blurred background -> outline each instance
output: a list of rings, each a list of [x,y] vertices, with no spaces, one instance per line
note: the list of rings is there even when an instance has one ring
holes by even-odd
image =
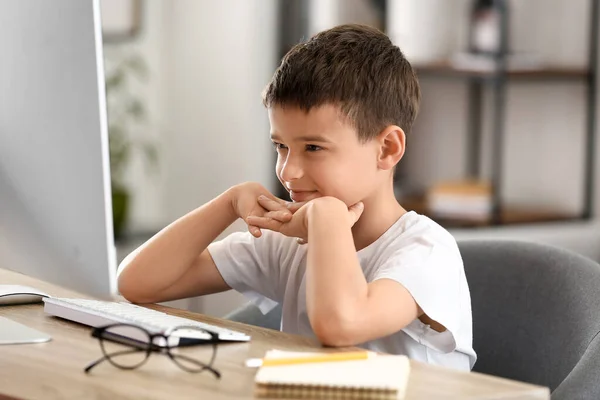
[[[396,176],[396,195],[403,206],[427,215],[449,229],[457,239],[494,237],[538,241],[565,247],[600,261],[600,198],[598,194],[597,85],[598,0],[132,0],[101,0],[103,25],[116,237],[120,259],[164,226],[241,181],[259,181],[276,194],[283,195],[274,173],[275,154],[269,141],[269,123],[259,95],[287,50],[315,33],[343,23],[358,22],[383,29],[402,50],[418,72],[423,95],[420,115],[407,140],[407,151]],[[242,295],[228,293],[170,303],[175,306],[221,316],[243,303]],[[245,229],[245,223],[238,221],[223,234]]]

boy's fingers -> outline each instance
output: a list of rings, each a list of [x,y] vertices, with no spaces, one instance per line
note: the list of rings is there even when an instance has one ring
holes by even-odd
[[[272,199],[281,205],[286,206],[289,202],[280,198],[273,196],[273,198]]]
[[[260,237],[262,234],[259,228],[253,225],[248,225],[248,229],[251,234],[256,237]]]
[[[287,202],[286,205],[287,209],[293,213],[294,213],[299,209],[304,206],[307,202]]]
[[[264,214],[263,216],[265,217],[274,219],[283,222],[287,222],[292,219],[292,214],[290,211],[286,210],[281,210],[283,211],[270,211]]]
[[[268,199],[272,200],[282,205],[284,205],[288,202],[278,197],[268,192],[268,193],[260,195],[259,197],[264,197]]]
[[[293,214],[301,208],[309,202],[305,201],[298,203],[291,201],[286,201],[277,197],[273,196],[272,198],[261,194],[258,198],[258,204],[259,204],[268,211],[287,210]]]
[[[270,198],[261,194],[258,198],[259,204],[268,211],[289,210],[289,212],[294,213],[308,202],[290,202],[280,199],[276,197]]]
[[[250,216],[246,219],[248,219],[248,223],[259,228],[267,229],[275,231],[279,231],[280,227],[282,226],[282,222],[276,220],[271,218],[255,216]]]
[[[349,207],[348,210],[351,216],[351,222],[353,226],[359,218],[364,210],[364,205],[361,201]]]
[[[277,201],[273,199],[271,199],[263,195],[262,195],[258,197],[258,201],[260,205],[264,208],[269,211],[286,210],[287,210],[286,207]]]

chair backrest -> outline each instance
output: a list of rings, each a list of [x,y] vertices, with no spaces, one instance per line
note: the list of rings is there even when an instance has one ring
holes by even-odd
[[[463,241],[459,244],[471,295],[473,322],[473,346],[479,357],[473,370],[480,372],[547,386],[554,392],[552,398],[581,398],[600,399],[599,367],[600,363],[600,343],[596,336],[600,331],[600,267],[596,262],[566,250],[546,245],[512,241]]]

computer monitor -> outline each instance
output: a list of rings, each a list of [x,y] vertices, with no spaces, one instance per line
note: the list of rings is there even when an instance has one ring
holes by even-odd
[[[106,106],[99,0],[0,0],[0,268],[12,270],[90,295],[109,299],[116,291],[116,256],[113,235]]]

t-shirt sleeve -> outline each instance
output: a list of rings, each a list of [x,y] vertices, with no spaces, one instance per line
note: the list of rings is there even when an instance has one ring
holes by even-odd
[[[422,246],[417,245],[407,252],[398,252],[384,263],[378,270],[373,280],[383,279],[387,278],[399,282],[407,289],[426,315],[444,326],[446,330],[442,332],[438,332],[417,319],[402,330],[420,343],[438,351],[445,353],[453,352],[457,346],[456,338],[460,328],[461,320],[461,293],[462,287],[461,280],[464,275],[462,260],[459,253],[442,245]]]
[[[279,287],[279,265],[278,248],[275,233],[263,229],[263,235],[257,239],[248,232],[236,232],[219,241],[209,244],[208,250],[220,273],[227,284],[233,289],[244,295],[265,313],[274,308],[282,299],[282,294]]]

